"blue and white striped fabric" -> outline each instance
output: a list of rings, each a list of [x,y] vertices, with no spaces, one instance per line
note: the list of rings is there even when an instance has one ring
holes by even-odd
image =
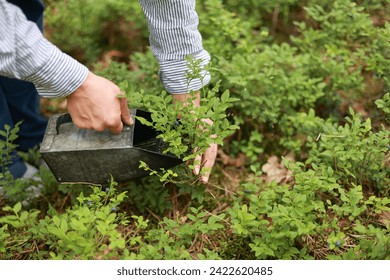
[[[69,56],[65,54],[43,37],[41,33],[34,23],[28,21],[20,9],[4,0],[0,0],[0,75],[11,77],[33,82],[42,96],[49,97],[67,96],[79,87],[85,79],[88,73],[88,69]],[[201,36],[197,29],[198,23],[198,18],[195,8],[195,0],[139,0],[149,23],[151,48],[160,65],[160,74],[161,80],[167,91],[174,94],[180,94],[190,90],[198,90],[210,81],[210,75],[204,71],[202,80],[198,79],[191,80],[188,85],[187,81],[187,63],[185,59],[187,55],[192,55],[196,59],[202,59],[201,65],[206,65],[210,59],[209,54],[203,49]]]
[[[200,65],[204,66],[208,64],[210,60],[210,56],[203,48],[201,35],[198,30],[198,16],[195,9],[196,4],[196,0],[139,0],[147,17],[150,34],[150,41],[151,49],[159,62],[160,68],[159,73],[161,81],[168,92],[175,94],[185,93],[186,91],[197,90],[201,88],[210,81],[210,75],[205,71],[201,72],[202,79],[194,79],[187,82],[187,63],[185,59],[187,55],[192,55],[194,59],[202,61]]]
[[[28,21],[22,12],[19,8],[3,0],[0,0],[0,75],[11,77],[33,82],[42,96],[50,97],[67,96],[79,87],[88,75],[88,69],[69,56],[65,54],[44,38],[35,23]]]

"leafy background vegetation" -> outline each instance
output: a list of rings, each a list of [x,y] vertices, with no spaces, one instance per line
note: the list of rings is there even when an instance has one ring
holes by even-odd
[[[390,259],[390,200],[389,196],[390,174],[389,142],[390,106],[389,86],[390,78],[390,46],[389,1],[259,0],[234,1],[210,0],[197,2],[205,48],[212,54],[212,83],[202,91],[202,108],[195,111],[174,106],[158,80],[158,66],[148,47],[147,25],[137,1],[119,0],[94,1],[90,0],[46,0],[46,36],[64,50],[96,71],[120,84],[125,91],[131,106],[147,108],[155,116],[150,124],[160,130],[172,153],[183,157],[190,146],[200,154],[212,140],[221,144],[217,162],[208,185],[203,186],[185,165],[169,170],[151,171],[152,176],[119,185],[113,181],[109,186],[59,185],[46,168],[40,170],[43,186],[41,197],[26,202],[25,186],[38,183],[14,180],[6,173],[0,175],[7,197],[1,196],[0,237],[0,259]],[[10,140],[0,142],[3,165],[14,146],[12,142],[17,136],[17,129],[5,128],[1,133]],[[64,111],[64,100],[42,100],[42,108],[45,114]],[[196,121],[191,113],[214,119],[214,126],[195,131]],[[39,153],[33,151],[23,156],[32,163],[39,163]],[[172,129],[172,124],[181,110],[183,120],[180,129]],[[215,140],[209,137],[214,134],[219,135]]]

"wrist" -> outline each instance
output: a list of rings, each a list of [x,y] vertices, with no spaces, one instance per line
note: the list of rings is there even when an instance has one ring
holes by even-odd
[[[174,104],[182,102],[183,106],[184,107],[188,106],[192,103],[194,107],[200,107],[200,94],[199,92],[195,92],[195,94],[172,94],[172,101]]]

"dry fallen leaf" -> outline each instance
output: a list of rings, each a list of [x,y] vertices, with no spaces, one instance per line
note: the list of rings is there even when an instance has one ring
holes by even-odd
[[[384,165],[387,169],[388,168],[390,167],[390,153],[388,153],[385,157],[384,161]]]
[[[233,158],[226,154],[221,150],[218,150],[218,153],[219,157],[224,165],[227,166],[234,166],[238,168],[244,166],[246,162],[246,157],[243,153],[239,153],[237,157],[235,158]]]
[[[388,211],[383,211],[380,215],[379,222],[385,226],[386,227],[388,227],[390,224],[390,212]]]
[[[116,50],[111,50],[104,53],[101,61],[102,67],[103,69],[108,67],[110,63],[110,61],[115,60],[123,60],[128,57],[128,54],[124,52]]]
[[[274,181],[278,183],[288,183],[292,181],[293,180],[292,173],[292,172],[285,168],[283,164],[279,163],[279,160],[277,156],[271,156],[267,161],[267,163],[262,166],[262,170],[266,175],[264,176],[264,180],[269,183]]]

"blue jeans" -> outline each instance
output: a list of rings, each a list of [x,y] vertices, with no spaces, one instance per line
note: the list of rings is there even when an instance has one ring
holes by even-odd
[[[4,129],[5,123],[12,127],[21,120],[22,122],[16,143],[19,151],[27,151],[32,148],[38,146],[42,140],[46,127],[47,121],[40,113],[40,109],[39,96],[35,87],[32,83],[4,77],[0,77],[0,130]],[[44,6],[41,0],[9,0],[7,1],[18,6],[22,9],[28,20],[35,22],[40,29],[43,30],[43,16]],[[26,166],[21,158],[14,152],[12,163],[8,168],[14,178],[22,177],[26,170]],[[0,173],[4,171],[0,169]]]

